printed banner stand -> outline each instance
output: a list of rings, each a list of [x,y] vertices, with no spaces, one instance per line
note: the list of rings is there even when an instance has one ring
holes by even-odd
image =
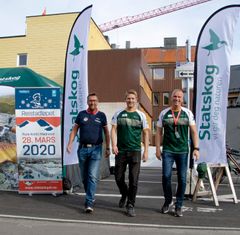
[[[44,193],[56,195],[57,194],[62,193],[62,169],[61,144],[60,92],[60,88],[16,88],[15,92],[16,120],[16,135],[18,167],[19,183],[19,194],[29,194]]]
[[[64,92],[63,99],[64,97],[63,108],[63,129],[62,133],[63,137],[63,161],[66,166],[78,164],[78,158],[76,153],[79,145],[78,140],[80,135],[74,140],[71,154],[66,151],[69,138],[72,128],[75,123],[78,112],[87,108],[88,82],[88,37],[90,26],[91,14],[92,8],[92,4],[81,12],[76,19],[72,27],[69,37],[66,54],[65,67]]]
[[[215,164],[227,164],[226,151],[226,124],[227,116],[228,94],[230,75],[230,61],[233,43],[233,38],[236,27],[240,17],[240,5],[231,5],[220,9],[211,15],[202,28],[199,35],[196,49],[195,66],[195,79],[194,96],[195,94],[194,105],[196,108],[196,123],[198,130],[200,154],[200,158],[198,162],[203,162]]]
[[[62,137],[62,149],[64,169],[64,177],[68,178],[72,183],[73,186],[82,185],[81,180],[80,171],[78,163],[77,151],[79,144],[79,135],[74,139],[72,151],[70,154],[66,150],[72,128],[75,122],[78,112],[87,108],[88,82],[88,42],[89,38],[88,36],[90,27],[92,4],[81,11],[77,17],[72,27],[69,37],[67,46],[65,63],[64,86],[63,100]]]
[[[207,20],[201,30],[197,42],[195,62],[195,67],[194,108],[196,112],[196,122],[198,130],[200,154],[200,158],[198,163],[206,163],[212,192],[216,205],[218,205],[216,190],[216,182],[213,182],[210,168],[218,168],[221,173],[225,168],[233,195],[235,204],[237,200],[231,176],[229,172],[227,161],[226,140],[226,124],[227,116],[228,94],[230,75],[230,61],[233,43],[234,32],[240,17],[240,5],[231,5],[222,8],[212,14]],[[200,184],[198,180],[198,182],[195,189],[195,198]]]

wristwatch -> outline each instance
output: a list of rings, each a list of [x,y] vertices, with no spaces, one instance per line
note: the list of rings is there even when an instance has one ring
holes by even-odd
[[[192,149],[199,151],[200,150],[199,147],[195,147]]]

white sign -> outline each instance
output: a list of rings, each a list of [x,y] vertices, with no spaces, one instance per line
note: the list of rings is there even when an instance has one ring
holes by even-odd
[[[177,67],[176,66],[175,73],[175,77],[180,78],[193,78],[194,74],[194,63],[192,62],[188,62],[184,64]]]
[[[177,71],[177,77],[182,78],[193,78],[194,74],[194,72],[192,71],[187,71],[183,70],[181,71]]]
[[[197,48],[197,58],[196,56],[197,65],[196,88],[197,86],[196,103],[196,123],[198,130],[199,139],[200,157],[199,162],[203,162],[217,164],[221,163],[223,164],[227,163],[226,152],[226,125],[227,115],[228,93],[230,74],[230,62],[233,43],[233,37],[240,15],[240,5],[238,6],[229,6],[217,11],[208,19],[203,28],[199,37]]]
[[[74,124],[79,111],[83,110],[87,108],[88,82],[88,68],[87,62],[88,48],[87,50],[88,36],[90,23],[92,6],[85,9],[80,13],[75,22],[72,28],[69,39],[67,50],[65,73],[65,80],[64,115],[63,119],[64,121],[64,128],[63,132],[64,136],[63,143],[63,155],[64,165],[78,164],[77,150],[79,144],[77,138],[74,139],[73,148],[71,154],[66,151],[67,145],[72,128]]]
[[[61,144],[61,123],[60,100],[60,88],[16,88],[15,104],[16,106],[16,135],[18,164],[19,186],[19,193],[62,193],[62,167]]]

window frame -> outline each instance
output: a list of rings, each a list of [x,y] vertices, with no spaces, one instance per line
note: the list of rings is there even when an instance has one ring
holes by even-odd
[[[156,120],[152,120],[152,134],[156,134],[157,128],[157,121]]]
[[[22,67],[27,66],[28,62],[28,54],[26,53],[21,53],[17,54],[17,67]],[[20,62],[21,58],[20,57],[22,56],[26,56],[26,64],[20,64]]]
[[[164,92],[162,93],[163,101],[163,106],[169,106],[170,102],[170,96],[169,92]],[[166,105],[165,100],[165,95],[168,95],[167,99],[168,97],[168,102]]]
[[[165,68],[161,67],[153,66],[151,68],[152,78],[155,80],[164,80],[165,76]],[[154,74],[157,74],[153,71],[156,70],[158,70],[156,69],[162,70],[162,76],[160,77],[159,75],[158,77]]]
[[[152,105],[156,107],[157,106],[159,106],[160,102],[160,92],[152,92]],[[155,98],[154,100],[155,96],[157,98],[157,102],[155,102]]]

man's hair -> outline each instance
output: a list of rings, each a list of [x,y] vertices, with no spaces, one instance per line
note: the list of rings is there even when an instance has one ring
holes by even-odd
[[[173,97],[176,92],[182,92],[184,95],[184,93],[182,89],[174,89],[171,94],[171,97]]]
[[[89,93],[87,97],[87,99],[88,101],[91,96],[96,96],[98,98],[96,93]]]
[[[135,96],[137,99],[138,97],[138,96],[137,92],[133,89],[129,89],[125,94],[125,98],[130,94],[136,95]]]

